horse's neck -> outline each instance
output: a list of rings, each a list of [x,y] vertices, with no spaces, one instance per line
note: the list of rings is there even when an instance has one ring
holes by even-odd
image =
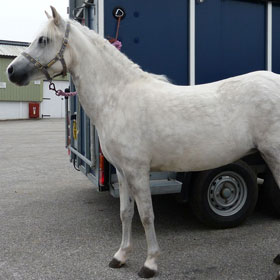
[[[129,83],[134,81],[137,75],[141,76],[142,69],[140,69],[124,56],[118,53],[118,51],[101,37],[95,33],[94,33],[89,36],[76,26],[73,29],[73,36],[69,45],[71,46],[72,56],[72,63],[69,68],[70,73],[72,74],[75,85],[77,89],[80,101],[88,114],[87,108],[90,109],[91,118],[96,122],[101,116],[101,109],[107,107],[108,103],[113,104],[114,99],[118,98],[118,93],[124,89],[127,85]]]

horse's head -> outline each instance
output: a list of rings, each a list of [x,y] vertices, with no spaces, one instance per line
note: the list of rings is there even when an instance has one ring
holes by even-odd
[[[47,24],[28,48],[28,49],[11,62],[7,69],[7,73],[10,81],[20,86],[28,84],[31,80],[35,80],[45,78],[49,80],[53,77],[60,74],[66,74],[66,65],[69,65],[70,55],[67,45],[70,25],[65,22],[58,13],[55,8],[51,7],[52,13],[52,17],[46,12],[47,16],[49,20]]]

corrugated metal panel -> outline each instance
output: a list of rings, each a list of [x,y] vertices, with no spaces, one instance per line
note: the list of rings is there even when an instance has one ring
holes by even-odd
[[[8,56],[15,57],[19,55],[19,54],[25,50],[26,50],[27,47],[23,46],[11,45],[4,44],[0,44],[0,56]]]
[[[15,85],[8,81],[7,75],[6,74],[6,70],[7,66],[11,63],[12,59],[13,58],[7,57],[0,57],[0,102],[3,101],[22,101],[31,102],[29,101],[41,102],[43,97],[43,80],[42,82],[41,80],[39,84],[35,84],[32,80],[28,86],[20,87]]]

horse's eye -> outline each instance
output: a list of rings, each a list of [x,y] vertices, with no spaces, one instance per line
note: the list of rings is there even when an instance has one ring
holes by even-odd
[[[38,42],[40,45],[44,45],[44,46],[48,44],[49,42],[49,38],[47,37],[41,36],[38,41]]]

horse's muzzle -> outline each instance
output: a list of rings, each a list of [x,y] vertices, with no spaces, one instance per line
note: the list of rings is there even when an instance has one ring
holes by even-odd
[[[26,69],[16,69],[18,68],[13,65],[10,65],[7,70],[7,72],[9,79],[11,82],[16,84],[19,86],[23,86],[29,84],[29,75]]]

